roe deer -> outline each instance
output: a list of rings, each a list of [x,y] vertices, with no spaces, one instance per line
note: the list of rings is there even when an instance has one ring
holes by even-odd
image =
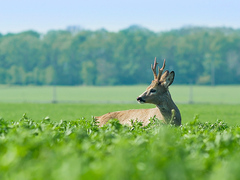
[[[141,121],[145,127],[150,121],[148,120],[154,116],[158,119],[168,124],[173,124],[179,126],[181,125],[181,116],[180,112],[178,108],[173,101],[169,92],[168,87],[172,84],[175,74],[173,70],[170,74],[168,70],[163,73],[165,66],[165,60],[164,60],[162,68],[158,68],[159,71],[158,76],[156,70],[157,66],[156,57],[153,65],[151,65],[152,71],[153,71],[154,79],[151,84],[151,85],[147,87],[146,91],[142,93],[138,98],[137,96],[137,101],[142,104],[145,103],[150,103],[156,105],[156,108],[148,109],[134,109],[122,111],[111,112],[98,117],[95,117],[99,123],[99,126],[103,126],[108,120],[113,119],[118,119],[121,124],[126,124],[131,125],[131,119],[134,120]]]

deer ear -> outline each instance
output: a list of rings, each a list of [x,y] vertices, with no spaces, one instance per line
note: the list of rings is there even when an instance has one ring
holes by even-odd
[[[166,78],[165,76],[164,84],[166,88],[172,84],[174,80],[175,74],[174,70],[173,72],[172,70],[167,76]]]

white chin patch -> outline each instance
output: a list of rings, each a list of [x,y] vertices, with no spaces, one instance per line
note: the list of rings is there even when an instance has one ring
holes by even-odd
[[[146,102],[142,101],[138,101],[139,104],[144,104]]]

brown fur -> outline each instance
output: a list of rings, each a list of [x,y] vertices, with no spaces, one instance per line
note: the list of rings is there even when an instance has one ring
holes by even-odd
[[[157,119],[163,120],[163,118],[158,108],[154,108],[150,109],[134,109],[122,111],[111,112],[95,118],[98,119],[99,125],[99,126],[103,126],[108,120],[113,119],[118,119],[122,125],[123,124],[131,125],[131,119],[135,120],[140,121],[142,122],[144,126],[148,124],[150,118],[156,116]]]

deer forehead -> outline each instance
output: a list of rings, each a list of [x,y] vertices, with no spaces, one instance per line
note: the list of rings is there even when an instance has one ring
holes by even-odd
[[[156,89],[161,87],[162,86],[160,85],[159,85],[159,81],[153,80],[151,84],[149,84],[151,85],[147,87],[147,90],[149,90],[153,88],[157,88]],[[161,83],[160,81],[160,83],[161,85]]]

